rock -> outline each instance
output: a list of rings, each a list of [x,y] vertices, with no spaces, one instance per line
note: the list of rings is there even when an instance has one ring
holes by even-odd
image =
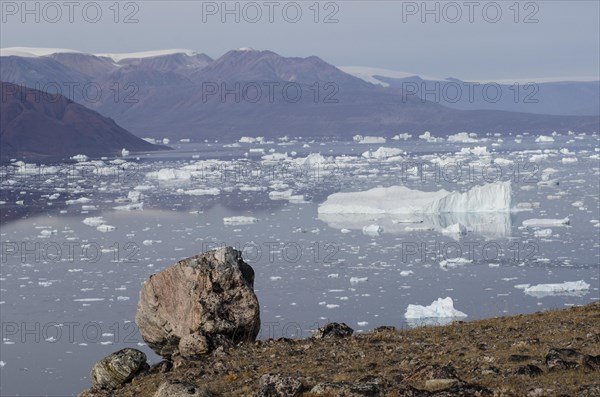
[[[252,267],[243,261],[240,252],[230,247],[225,247],[206,252],[179,262],[150,277],[143,285],[137,310],[136,321],[142,336],[149,346],[158,354],[168,359],[179,352],[181,339],[191,334],[204,335],[211,349],[221,346],[224,340],[233,343],[255,340],[260,330],[260,317],[258,300],[253,290],[254,274]],[[187,353],[202,351],[204,347],[189,347],[194,337],[183,342]],[[204,340],[198,337],[197,341],[204,345]]]
[[[204,335],[195,333],[194,334],[184,335],[180,340],[178,346],[179,352],[183,357],[190,358],[194,358],[209,353],[210,349],[208,339]]]
[[[402,397],[492,397],[493,395],[492,391],[480,385],[474,384],[461,383],[446,389],[435,391],[420,390],[410,386],[402,388],[398,391],[397,396]]]
[[[554,370],[576,368],[579,364],[583,362],[584,355],[572,349],[561,349],[551,348],[548,352],[545,358],[546,365],[550,371]]]
[[[373,331],[374,333],[389,332],[395,331],[397,329],[393,326],[378,326],[380,327],[376,327]]]
[[[542,375],[543,373],[542,369],[541,369],[535,365],[531,364],[527,364],[529,365],[522,366],[518,368],[515,372],[515,374],[520,375],[527,375],[531,377]]]
[[[147,359],[145,354],[137,349],[125,348],[109,355],[96,363],[93,367],[91,373],[91,379],[94,386],[106,389],[112,389],[131,380],[134,376],[142,370],[148,368]]]
[[[204,388],[190,383],[185,382],[173,381],[167,381],[162,383],[154,395],[154,397],[209,397],[213,396]]]
[[[459,383],[457,379],[430,379],[425,382],[425,389],[429,391],[435,391],[449,388]]]
[[[302,390],[302,384],[298,379],[277,374],[265,374],[260,379],[260,390],[257,397],[294,397],[299,395]]]
[[[531,357],[527,355],[524,355],[514,354],[510,356],[509,357],[509,361],[512,362],[522,362],[531,359]]]
[[[450,365],[441,366],[436,364],[432,365],[425,365],[418,368],[412,373],[407,377],[407,380],[414,381],[419,381],[435,379],[458,379],[455,369]]]
[[[383,396],[383,391],[381,386],[376,383],[361,383],[339,382],[324,382],[318,384],[311,389],[310,393],[314,395],[325,395],[329,397],[372,397]]]
[[[314,331],[312,337],[316,339],[329,338],[342,338],[350,336],[353,334],[354,330],[344,323],[329,323],[322,327],[321,327]]]
[[[77,397],[110,397],[113,395],[108,391],[97,387],[93,387],[89,389],[82,392],[77,395]]]

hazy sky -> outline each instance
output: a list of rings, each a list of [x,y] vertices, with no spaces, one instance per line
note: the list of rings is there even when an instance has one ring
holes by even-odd
[[[226,8],[233,11],[228,14],[220,1],[120,1],[115,8],[116,0],[95,2],[59,0],[55,2],[29,1],[24,9],[22,0],[9,1],[1,0],[1,47],[27,46],[68,48],[86,52],[127,52],[173,48],[186,48],[203,52],[215,58],[234,48],[247,47],[272,50],[284,56],[303,56],[316,55],[337,66],[368,66],[407,71],[441,77],[456,77],[466,79],[498,79],[540,77],[597,77],[600,69],[600,2],[596,0],[584,1],[429,1],[425,3],[421,1],[322,1],[284,1],[228,2]]]

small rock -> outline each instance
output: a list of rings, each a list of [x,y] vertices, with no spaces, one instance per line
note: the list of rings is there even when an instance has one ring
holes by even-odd
[[[374,383],[360,383],[338,382],[324,382],[318,384],[311,389],[310,393],[316,395],[325,395],[329,397],[374,397],[383,396],[383,391],[381,385]]]
[[[527,364],[529,365],[521,366],[514,372],[518,375],[527,375],[531,377],[542,375],[543,373],[542,369],[532,364]]]
[[[277,374],[265,374],[260,379],[260,389],[258,397],[294,397],[299,395],[302,390],[302,384],[298,379]]]
[[[531,359],[531,357],[527,355],[524,355],[514,354],[510,356],[509,357],[509,361],[512,362],[522,362]]]
[[[425,382],[425,389],[429,391],[436,391],[449,388],[459,383],[457,379],[430,379]]]
[[[579,363],[583,363],[584,355],[572,349],[557,349],[552,348],[548,352],[545,358],[546,364],[549,370],[555,370],[575,368],[577,367]]]
[[[154,395],[154,397],[209,397],[213,396],[204,388],[190,383],[185,382],[171,381],[167,381],[162,383]]]
[[[93,385],[101,388],[110,389],[129,381],[138,373],[142,370],[148,368],[147,359],[145,354],[137,349],[125,348],[109,355],[96,363],[93,367],[91,373],[91,379]]]
[[[329,323],[322,327],[321,327],[314,331],[312,337],[316,339],[329,338],[342,338],[351,336],[353,334],[354,330],[344,323]]]

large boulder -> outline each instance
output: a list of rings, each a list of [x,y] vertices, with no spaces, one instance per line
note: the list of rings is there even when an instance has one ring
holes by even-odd
[[[235,343],[255,340],[260,330],[259,302],[253,290],[254,274],[253,268],[242,260],[241,253],[230,246],[209,251],[181,261],[150,277],[144,284],[141,291],[136,316],[136,322],[143,338],[156,353],[169,359],[184,347],[184,355],[194,355],[212,350],[226,343]],[[196,340],[203,345],[196,348],[190,345]]]

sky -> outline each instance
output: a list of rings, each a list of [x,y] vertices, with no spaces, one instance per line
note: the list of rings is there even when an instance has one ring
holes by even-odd
[[[191,49],[217,58],[229,50],[244,47],[273,50],[281,55],[303,57],[315,55],[336,66],[368,66],[436,76],[469,79],[551,78],[557,77],[598,78],[600,67],[600,0],[583,1],[399,1],[245,1],[224,3],[220,1],[71,1],[2,1],[0,7],[0,47],[46,47],[67,48],[90,53],[132,52],[176,48]]]

